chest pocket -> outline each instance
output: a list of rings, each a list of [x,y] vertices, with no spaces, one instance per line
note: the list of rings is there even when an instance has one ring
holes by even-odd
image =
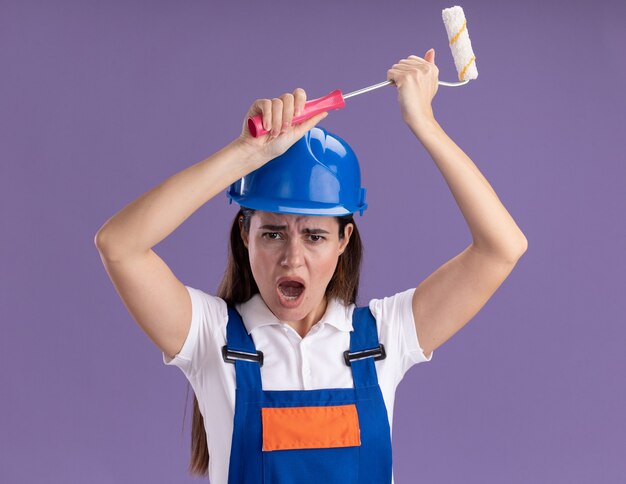
[[[262,423],[264,483],[277,483],[286,484],[308,482],[322,482],[326,484],[342,484],[356,482],[358,478],[360,439],[360,428],[356,405],[352,404],[341,405],[284,407],[262,407]]]

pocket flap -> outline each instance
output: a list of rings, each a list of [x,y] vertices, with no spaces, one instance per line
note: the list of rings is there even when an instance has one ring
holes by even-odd
[[[282,407],[272,407],[262,408],[263,446],[264,451],[291,449],[322,448],[360,446],[360,430],[358,416],[355,403],[346,405],[328,406]]]

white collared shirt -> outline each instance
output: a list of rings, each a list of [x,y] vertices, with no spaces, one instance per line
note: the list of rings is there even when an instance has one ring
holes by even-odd
[[[256,349],[264,353],[264,361],[261,372],[263,390],[303,390],[353,387],[351,369],[343,361],[343,352],[349,348],[354,304],[346,307],[337,298],[329,301],[324,315],[303,338],[292,328],[275,317],[260,295],[256,294],[250,300],[235,306],[255,344]],[[180,368],[189,381],[198,400],[198,405],[203,416],[209,452],[209,479],[212,484],[227,484],[233,425],[235,396],[235,366],[222,360],[221,348],[226,342],[227,307],[224,300],[197,289],[185,285],[190,295],[192,304],[192,319],[190,329],[181,351],[172,359],[162,352],[163,363]],[[393,407],[396,387],[408,369],[415,364],[433,359],[426,358],[419,344],[413,319],[412,298],[415,287],[389,297],[370,300],[369,306],[376,320],[379,340],[385,347],[387,358],[375,362],[379,384],[385,401],[391,429],[393,419]]]

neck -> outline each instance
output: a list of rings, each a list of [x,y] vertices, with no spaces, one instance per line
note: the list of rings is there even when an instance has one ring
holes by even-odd
[[[328,304],[326,296],[324,296],[321,301],[319,305],[310,313],[303,319],[299,321],[287,322],[303,339],[312,327],[320,320],[321,320],[326,311],[327,305]]]

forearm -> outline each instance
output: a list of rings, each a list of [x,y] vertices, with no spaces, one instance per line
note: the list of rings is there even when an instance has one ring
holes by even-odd
[[[95,241],[99,250],[103,255],[113,258],[123,257],[130,253],[145,252],[167,237],[193,213],[217,194],[222,192],[232,183],[257,167],[260,162],[249,149],[234,141],[209,157],[173,175],[129,204],[108,220],[99,230]]]
[[[418,125],[411,125],[411,129],[426,149],[444,177],[467,223],[473,238],[473,245],[477,248],[514,261],[526,250],[527,242],[524,235],[504,206],[491,186],[472,161],[445,132],[436,120],[432,118]]]

